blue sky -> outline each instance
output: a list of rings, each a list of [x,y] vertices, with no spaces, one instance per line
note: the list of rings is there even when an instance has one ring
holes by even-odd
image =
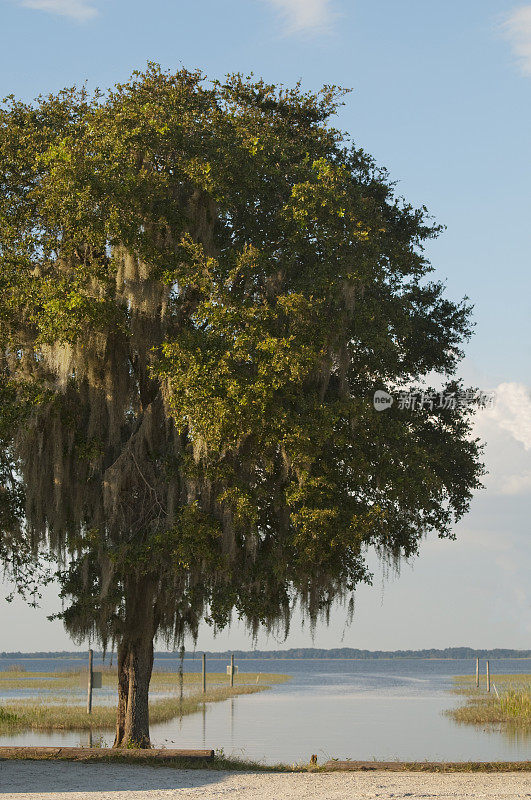
[[[13,93],[24,99],[86,81],[90,87],[109,87],[152,59],[169,68],[200,67],[212,78],[231,71],[252,72],[271,81],[292,84],[300,78],[307,89],[330,83],[353,88],[336,123],[391,171],[399,192],[415,205],[424,204],[447,229],[428,251],[439,276],[447,278],[448,292],[454,299],[467,294],[475,305],[476,331],[461,372],[467,380],[486,389],[498,389],[498,406],[478,417],[477,431],[487,442],[489,476],[468,517],[458,526],[458,543],[428,542],[413,569],[405,565],[399,580],[387,580],[382,600],[380,568],[373,590],[360,590],[355,623],[344,635],[344,645],[375,648],[465,645],[528,647],[531,624],[529,520],[531,516],[531,269],[531,161],[529,154],[531,119],[531,5],[497,0],[448,0],[444,3],[386,0],[209,0],[200,3],[126,0],[0,0],[0,96]],[[17,605],[0,608],[20,623],[3,644],[3,649],[28,649],[28,634],[36,646],[69,646],[59,625],[39,623],[45,615]],[[329,630],[319,629],[316,645],[337,646],[343,632],[344,614],[338,612]],[[229,639],[223,635],[215,643],[207,632],[199,640],[203,647],[245,646],[248,641],[236,625]],[[295,623],[287,647],[311,643],[310,636]],[[52,593],[45,603],[48,611],[54,604]]]

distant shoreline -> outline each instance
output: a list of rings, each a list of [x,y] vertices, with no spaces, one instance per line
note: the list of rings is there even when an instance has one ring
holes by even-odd
[[[444,650],[392,651],[362,651],[350,648],[332,649],[301,648],[282,651],[206,651],[206,657],[212,659],[227,659],[233,653],[237,660],[273,660],[298,661],[302,660],[323,661],[327,660],[360,661],[407,660],[418,659],[436,661],[453,661],[478,658],[523,660],[531,658],[531,650],[511,650],[507,649],[477,650],[466,648],[448,648]],[[0,659],[10,660],[85,659],[87,650],[77,651],[0,652]],[[179,652],[155,652],[155,658],[162,660],[179,658]],[[205,652],[204,651],[185,651],[184,660],[189,661],[197,659]],[[94,651],[97,658],[102,656],[102,651]]]

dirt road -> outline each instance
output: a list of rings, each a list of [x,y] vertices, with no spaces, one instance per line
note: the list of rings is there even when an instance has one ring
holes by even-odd
[[[356,800],[399,800],[403,798],[430,800],[513,800],[531,797],[531,773],[454,773],[450,774],[378,772],[372,773],[296,773],[292,774],[264,773],[237,773],[200,770],[176,770],[171,768],[114,764],[0,760],[0,800],[117,800],[217,800],[224,797],[233,800]]]

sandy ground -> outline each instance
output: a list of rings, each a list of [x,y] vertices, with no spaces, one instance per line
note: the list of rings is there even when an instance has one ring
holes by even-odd
[[[167,800],[174,798],[249,800],[356,800],[414,798],[452,800],[487,798],[491,800],[511,800],[531,797],[531,773],[479,774],[456,773],[451,774],[403,773],[382,772],[374,773],[279,774],[261,774],[206,771],[184,771],[159,767],[55,762],[11,761],[0,761],[0,800],[21,800],[25,798],[44,800]]]

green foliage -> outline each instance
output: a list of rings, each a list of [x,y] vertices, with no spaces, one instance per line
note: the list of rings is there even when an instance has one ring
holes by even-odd
[[[132,598],[144,594],[153,612],[153,630],[180,639],[186,629],[195,631],[202,615],[221,627],[234,610],[252,626],[287,624],[296,597],[313,621],[370,576],[364,558],[369,547],[394,561],[417,554],[421,538],[431,531],[451,538],[455,521],[465,513],[481,474],[478,443],[471,440],[467,409],[374,412],[371,399],[376,388],[396,390],[439,372],[455,390],[453,375],[470,331],[470,307],[447,299],[442,284],[431,281],[423,244],[441,232],[425,212],[397,198],[387,173],[329,123],[344,93],[331,86],[316,94],[273,86],[237,75],[208,85],[199,72],[166,73],[153,64],[104,96],[71,89],[26,105],[10,97],[0,113],[0,336],[5,389],[12,399],[0,412],[3,452],[21,476],[25,508],[11,506],[11,516],[62,559],[63,618],[72,634],[120,638],[130,625]]]

